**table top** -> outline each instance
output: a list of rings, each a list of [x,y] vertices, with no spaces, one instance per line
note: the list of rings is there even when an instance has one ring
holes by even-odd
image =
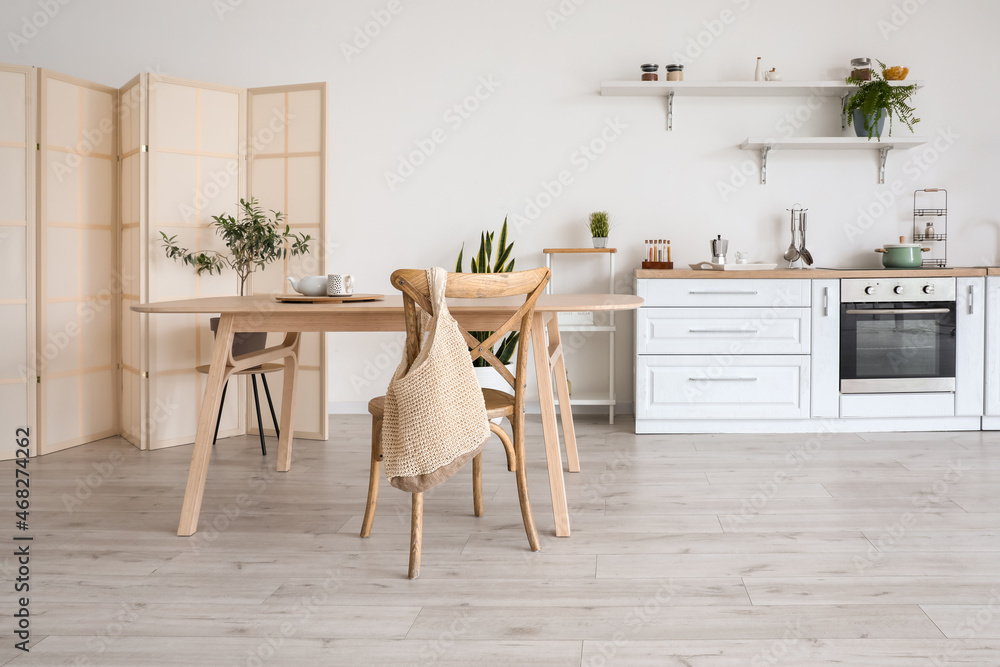
[[[241,313],[262,313],[288,315],[344,314],[359,315],[401,314],[402,308],[402,296],[398,294],[387,295],[383,301],[337,303],[283,303],[275,301],[272,295],[213,297],[157,302],[132,306],[131,310],[142,313],[232,314]],[[619,294],[543,294],[537,299],[536,312],[608,311],[634,310],[642,305],[643,299],[639,296]],[[494,313],[506,311],[515,312],[524,301],[523,296],[485,299],[448,299],[449,310],[455,313]]]

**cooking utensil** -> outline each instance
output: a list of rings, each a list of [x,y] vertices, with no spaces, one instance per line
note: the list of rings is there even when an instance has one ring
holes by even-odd
[[[875,252],[882,254],[882,263],[885,268],[921,268],[922,264],[922,253],[930,251],[930,248],[922,247],[921,244],[910,244],[904,243],[906,237],[900,236],[900,244],[886,244],[884,248],[875,249]]]
[[[791,264],[799,259],[800,255],[796,241],[796,234],[797,230],[794,212],[795,208],[786,210],[792,210],[791,223],[791,230],[792,236],[790,244],[788,248],[783,255],[783,258]]]
[[[806,264],[810,266],[814,263],[813,258],[810,252],[806,247],[806,223],[807,217],[806,210],[803,210],[801,214],[799,223],[801,234],[801,245],[799,248],[799,253]]]
[[[711,248],[713,257],[712,262],[714,264],[726,264],[726,255],[728,248],[728,240],[722,239],[721,235],[717,235],[717,239],[711,240]]]

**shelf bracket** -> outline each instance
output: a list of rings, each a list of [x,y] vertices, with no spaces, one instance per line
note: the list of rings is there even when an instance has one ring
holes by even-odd
[[[771,150],[771,146],[763,146],[760,150],[761,165],[760,172],[760,183],[763,185],[767,183],[767,162],[768,154]]]
[[[672,131],[673,119],[673,111],[674,91],[670,91],[667,96],[667,131]]]
[[[846,130],[848,126],[848,118],[846,110],[846,107],[849,95],[845,93],[841,98],[841,110],[842,130]]]
[[[885,184],[885,175],[887,155],[889,151],[894,147],[892,146],[886,146],[879,149],[880,158],[878,184]]]

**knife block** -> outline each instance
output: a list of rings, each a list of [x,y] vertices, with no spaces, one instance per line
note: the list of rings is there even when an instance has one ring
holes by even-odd
[[[662,262],[642,261],[641,266],[642,269],[653,269],[662,270],[673,269],[673,262]]]

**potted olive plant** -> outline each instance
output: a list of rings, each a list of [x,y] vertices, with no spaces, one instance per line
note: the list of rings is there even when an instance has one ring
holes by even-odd
[[[289,255],[300,255],[308,252],[310,236],[293,233],[287,224],[282,227],[283,213],[271,210],[271,218],[266,214],[255,199],[248,200],[241,199],[237,218],[227,214],[213,216],[211,225],[224,240],[229,250],[229,255],[214,251],[191,251],[176,244],[176,236],[169,237],[161,231],[161,243],[167,257],[195,267],[196,273],[221,274],[224,268],[228,267],[236,271],[239,281],[239,296],[245,296],[249,281],[255,271],[278,259],[282,259]],[[244,354],[262,349],[266,342],[266,333],[238,334],[233,349],[234,355]],[[218,318],[212,318],[211,324],[213,332],[218,328]]]
[[[913,116],[914,110],[908,103],[916,89],[916,85],[892,85],[885,77],[886,65],[877,60],[882,72],[872,69],[871,80],[856,79],[852,76],[847,78],[846,82],[859,87],[846,101],[844,109],[848,125],[853,124],[858,137],[866,137],[870,140],[874,135],[879,141],[887,116],[889,120],[889,136],[891,136],[893,116],[902,121],[913,132],[913,126],[921,120]]]
[[[610,231],[609,213],[605,211],[591,213],[589,219],[588,228],[592,236],[594,248],[606,248],[608,236]]]
[[[507,239],[508,232],[507,219],[505,218],[496,247],[496,260],[493,260],[494,240],[494,232],[482,232],[480,246],[477,255],[471,258],[471,273],[501,273],[514,271],[515,260],[512,256],[513,241],[508,244]],[[473,362],[481,386],[509,392],[510,386],[489,364],[486,360],[480,357]],[[510,332],[500,342],[494,352],[495,356],[513,373],[511,360],[516,349],[519,337],[518,332]],[[490,331],[471,331],[472,335],[481,342],[489,338],[494,332]],[[464,244],[458,256],[455,272],[463,273]]]

